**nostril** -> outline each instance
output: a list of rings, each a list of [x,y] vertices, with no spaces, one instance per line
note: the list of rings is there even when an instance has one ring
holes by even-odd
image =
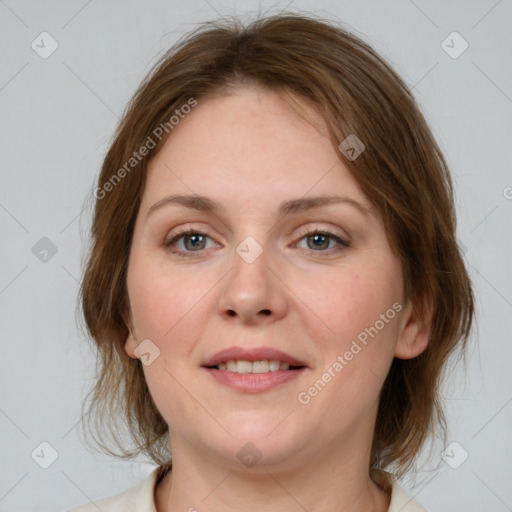
[[[232,309],[228,309],[226,312],[227,315],[231,317],[237,316],[237,312],[236,311]],[[265,310],[260,310],[259,314],[260,313],[266,316],[267,316],[271,315],[271,311],[268,309],[263,309]]]

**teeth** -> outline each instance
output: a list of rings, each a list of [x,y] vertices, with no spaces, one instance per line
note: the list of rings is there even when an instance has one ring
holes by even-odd
[[[253,362],[252,367],[252,373],[264,373],[269,372],[269,363],[266,359],[262,361],[257,361]]]
[[[271,371],[275,371],[279,370],[280,366],[280,362],[279,361],[271,360],[273,361],[269,361],[269,370]]]
[[[240,373],[251,373],[252,371],[252,362],[240,360],[236,362],[237,372]]]
[[[290,364],[274,360],[264,360],[252,362],[244,360],[231,360],[224,363],[218,363],[217,368],[222,371],[228,371],[245,374],[246,373],[263,373],[272,372],[280,370],[289,370]]]

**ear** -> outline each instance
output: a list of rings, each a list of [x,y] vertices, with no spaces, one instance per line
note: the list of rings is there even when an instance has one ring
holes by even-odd
[[[427,348],[430,337],[433,309],[433,303],[432,298],[426,295],[416,300],[408,302],[402,313],[402,325],[395,351],[395,357],[401,359],[410,359],[418,356]]]
[[[128,328],[129,332],[124,345],[124,349],[126,353],[129,357],[135,359],[139,359],[135,354],[135,350],[139,343],[138,342],[135,334],[134,333],[135,331],[131,319],[127,319],[125,322]]]

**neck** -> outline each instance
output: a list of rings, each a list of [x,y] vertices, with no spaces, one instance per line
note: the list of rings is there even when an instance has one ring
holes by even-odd
[[[317,512],[328,510],[348,512],[386,512],[389,506],[390,495],[382,490],[370,479],[367,462],[369,455],[362,460],[361,453],[349,448],[340,455],[340,451],[328,447],[316,457],[301,461],[292,467],[288,461],[285,465],[259,466],[244,470],[228,462],[206,458],[186,443],[173,443],[173,468],[158,485],[155,495],[156,510],[160,512],[217,510],[227,512],[243,510],[249,512],[276,512],[286,510]]]

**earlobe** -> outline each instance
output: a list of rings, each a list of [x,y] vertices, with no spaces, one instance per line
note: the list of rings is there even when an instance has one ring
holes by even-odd
[[[129,357],[134,359],[138,359],[134,352],[138,344],[137,339],[134,333],[134,329],[130,320],[126,323],[129,332],[124,345],[124,349],[126,353]]]
[[[125,352],[130,358],[135,359],[139,359],[135,354],[135,350],[138,344],[136,335],[135,330],[132,319],[133,318],[130,305],[128,308],[122,311],[121,315],[128,330],[128,334],[123,347]]]
[[[424,299],[421,304],[412,304],[411,301],[403,311],[402,326],[399,335],[395,351],[395,357],[401,359],[410,359],[418,356],[427,348],[430,338],[432,314],[432,306],[431,301]]]

